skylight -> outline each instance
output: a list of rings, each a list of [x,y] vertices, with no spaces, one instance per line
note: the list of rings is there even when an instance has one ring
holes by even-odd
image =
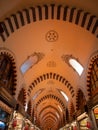
[[[58,107],[62,113],[62,109],[58,104]]]
[[[56,112],[57,117],[59,118],[59,114]]]
[[[35,56],[31,56],[22,64],[21,68],[21,72],[24,73],[37,62],[38,58],[36,55]]]
[[[83,71],[83,67],[82,66],[77,60],[73,59],[69,59],[69,62],[72,67],[77,71],[79,75],[81,75]]]
[[[41,91],[42,93],[44,89],[41,89],[37,91],[33,97],[33,101],[34,100],[39,96],[37,95],[41,94]]]
[[[84,68],[83,67],[79,62],[77,58],[76,58],[71,55],[62,55],[62,59],[70,66],[80,75],[82,74]]]
[[[25,62],[21,65],[20,69],[23,74],[28,70],[34,65],[38,62],[43,58],[44,54],[39,52],[37,53],[35,52],[27,58]]]
[[[62,91],[60,91],[61,93],[64,97],[67,102],[68,102],[68,98],[66,94]]]

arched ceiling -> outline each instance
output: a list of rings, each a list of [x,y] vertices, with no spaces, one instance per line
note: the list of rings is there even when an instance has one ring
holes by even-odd
[[[58,129],[65,124],[66,116],[66,109],[69,109],[69,105],[73,102],[75,108],[76,102],[76,94],[78,89],[81,88],[87,98],[86,84],[86,80],[87,68],[89,60],[92,54],[98,51],[98,18],[97,20],[98,15],[98,11],[97,7],[98,5],[98,1],[88,0],[87,1],[83,0],[81,2],[77,0],[72,1],[70,0],[65,3],[64,0],[58,1],[39,1],[23,0],[25,1],[19,0],[13,0],[15,1],[7,0],[0,0],[0,20],[4,28],[4,32],[1,36],[0,42],[0,46],[9,50],[15,55],[15,60],[17,61],[18,77],[18,83],[17,94],[22,85],[26,88],[28,96],[28,100],[31,100],[34,108],[36,119],[36,123],[44,130],[52,128],[54,130]],[[84,68],[83,72],[81,76],[70,66],[68,62],[69,58],[74,58],[81,63]],[[29,70],[22,74],[20,70],[22,64],[28,59],[32,62],[34,59],[35,64],[31,66]],[[60,92],[61,91],[65,92],[68,98],[68,102]]]

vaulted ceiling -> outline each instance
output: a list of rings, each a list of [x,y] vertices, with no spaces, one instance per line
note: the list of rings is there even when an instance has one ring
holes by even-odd
[[[38,124],[42,129],[53,128],[54,130],[59,128],[64,124],[64,120],[66,116],[66,109],[70,109],[69,107],[72,102],[76,110],[76,98],[77,92],[80,88],[82,90],[85,96],[86,100],[88,100],[86,85],[86,81],[87,69],[90,58],[98,49],[98,18],[97,20],[98,14],[98,1],[96,0],[95,1],[83,0],[81,2],[77,0],[64,2],[64,0],[58,1],[60,0],[52,1],[50,0],[46,2],[45,0],[40,1],[36,0],[35,1],[27,0],[21,1],[23,0],[15,0],[13,1],[9,0],[3,1],[5,0],[0,0],[0,21],[4,29],[4,33],[0,36],[0,47],[11,52],[15,58],[17,69],[18,80],[16,98],[17,98],[20,90],[23,86],[26,90],[27,95],[27,101],[31,100],[33,106],[36,114],[36,119]],[[70,58],[72,58],[79,62],[84,68],[83,73],[80,75],[70,66],[69,61]],[[21,73],[21,66],[28,60],[31,66],[26,72]],[[63,91],[68,97],[68,101],[64,97],[59,91]]]

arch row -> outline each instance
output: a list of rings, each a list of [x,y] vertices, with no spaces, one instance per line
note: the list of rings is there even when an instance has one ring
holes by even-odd
[[[90,100],[92,95],[91,94],[91,90],[90,86],[91,82],[91,75],[93,67],[94,62],[97,58],[98,60],[98,52],[93,56],[91,57],[90,62],[88,67],[87,78],[87,86],[88,96]],[[98,68],[98,65],[97,66]]]
[[[17,79],[17,70],[16,72],[17,68],[16,70],[16,64],[14,55],[8,50],[3,48],[0,48],[0,55],[3,55],[8,57],[11,63],[11,67],[13,67],[11,69],[13,73],[13,89],[12,87],[13,91],[12,89],[12,94],[14,97],[16,93]]]
[[[19,92],[18,96],[21,95],[21,97],[23,92],[23,105],[25,109],[26,104],[27,100],[26,102],[27,96],[26,89],[25,88],[21,88],[21,90]]]
[[[57,108],[54,107],[50,105],[49,105],[45,107],[39,112],[38,117],[40,117],[42,113],[45,109],[52,108],[53,109],[59,114],[60,118],[61,118],[61,117],[60,114],[61,115]],[[63,121],[60,119],[60,123]]]
[[[51,73],[47,73],[42,75],[35,79],[29,87],[28,92],[28,94],[29,96],[32,91],[34,87],[36,87],[37,84],[45,80],[49,79],[53,79],[58,81],[62,83],[62,85],[63,83],[65,87],[66,86],[69,90],[73,98],[75,94],[73,87],[69,82],[68,80],[67,80],[62,76],[56,73],[50,72]]]
[[[36,104],[36,108],[39,104],[40,105],[41,102],[50,98],[54,99],[55,100],[60,103],[64,111],[65,111],[65,106],[62,100],[58,97],[52,94],[49,94],[45,96],[40,99],[39,100]]]
[[[50,112],[47,113],[46,112],[41,120],[42,122],[46,122],[44,121],[48,122],[45,120],[49,119],[52,119],[52,121],[57,122],[58,119],[55,114],[56,113]],[[52,124],[53,124],[53,123],[52,122]]]
[[[32,115],[32,104],[30,99],[27,106],[27,112],[31,117]]]
[[[1,23],[1,24],[3,28],[4,32],[0,34],[2,41],[4,41],[14,32],[18,29],[27,24],[29,24],[33,22],[44,20],[50,20],[48,19],[54,20],[58,20],[67,21],[75,24],[83,28],[84,28],[89,31],[93,34],[98,38],[98,18],[94,15],[93,15],[88,12],[83,11],[82,9],[78,9],[74,7],[65,6],[61,5],[49,4],[51,5],[35,6],[37,7],[30,6],[32,7],[22,9],[21,11],[17,11],[16,13],[11,15],[3,20]]]
[[[86,99],[84,94],[83,91],[80,89],[78,91],[76,96],[76,109],[78,111],[80,109],[79,107],[80,107],[81,104],[81,101],[82,101],[82,105],[84,107],[84,105],[86,105]],[[81,95],[83,96],[80,98]],[[82,100],[81,99],[82,98]],[[80,101],[81,100],[81,101]],[[82,109],[82,108],[81,108]]]

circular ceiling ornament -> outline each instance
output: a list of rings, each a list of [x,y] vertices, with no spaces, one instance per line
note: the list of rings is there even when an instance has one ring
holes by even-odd
[[[47,32],[45,37],[48,42],[54,42],[58,40],[58,33],[56,31],[52,30],[51,30]]]

